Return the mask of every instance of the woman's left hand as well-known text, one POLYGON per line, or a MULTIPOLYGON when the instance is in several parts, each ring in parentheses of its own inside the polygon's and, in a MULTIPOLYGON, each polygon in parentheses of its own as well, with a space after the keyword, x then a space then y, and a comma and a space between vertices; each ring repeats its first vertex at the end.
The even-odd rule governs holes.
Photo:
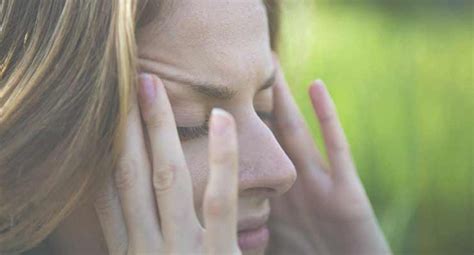
POLYGON ((356 170, 345 135, 338 118, 334 104, 322 81, 315 81, 311 86, 309 92, 313 107, 319 121, 325 144, 328 157, 328 164, 323 160, 303 119, 291 95, 279 65, 276 61, 279 70, 279 74, 274 89, 274 115, 273 129, 280 143, 296 167, 298 176, 294 186, 283 196, 271 199, 271 206, 272 210, 269 225, 271 232, 271 239, 268 249, 268 254, 354 254, 372 255, 392 254, 389 247, 378 224, 370 203, 356 170))

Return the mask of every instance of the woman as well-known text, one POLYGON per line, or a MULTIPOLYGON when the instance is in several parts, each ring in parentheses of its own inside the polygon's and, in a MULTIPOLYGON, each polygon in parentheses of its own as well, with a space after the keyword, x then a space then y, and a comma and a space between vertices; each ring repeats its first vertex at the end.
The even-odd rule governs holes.
POLYGON ((0 113, 0 252, 7 254, 27 251, 31 254, 348 254, 386 254, 390 252, 352 162, 348 146, 328 92, 321 81, 313 82, 309 91, 315 111, 320 122, 328 154, 328 165, 320 156, 290 94, 271 46, 275 49, 277 10, 275 2, 246 0, 224 1, 211 0, 87 1, 17 1, 2 1, 0 113))

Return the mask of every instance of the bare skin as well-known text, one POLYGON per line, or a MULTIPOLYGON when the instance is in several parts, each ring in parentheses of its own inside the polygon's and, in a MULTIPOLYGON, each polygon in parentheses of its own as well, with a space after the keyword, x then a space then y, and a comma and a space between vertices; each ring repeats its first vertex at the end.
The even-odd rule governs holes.
POLYGON ((134 103, 129 116, 126 145, 119 168, 115 174, 115 179, 110 181, 96 202, 96 208, 101 224, 110 254, 241 254, 237 244, 237 196, 238 160, 235 122, 231 115, 220 109, 214 109, 211 116, 209 145, 210 153, 209 163, 210 167, 210 175, 205 194, 203 212, 206 228, 199 223, 194 208, 191 180, 180 143, 172 110, 162 82, 155 75, 141 75, 140 108, 134 103), (146 130, 149 135, 151 160, 147 156, 144 137, 140 123, 140 110, 144 120, 146 130), (120 194, 115 201, 109 200, 116 193, 120 194))
MULTIPOLYGON (((220 110, 213 111, 210 126, 210 169, 211 173, 204 200, 204 215, 206 226, 200 225, 192 204, 191 180, 184 159, 170 105, 162 84, 157 77, 146 75, 142 81, 155 81, 157 98, 153 101, 141 101, 141 110, 150 139, 153 165, 158 167, 150 169, 143 139, 134 139, 143 136, 140 132, 141 128, 134 118, 139 118, 137 107, 131 111, 127 148, 121 166, 117 171, 115 181, 123 210, 121 215, 125 220, 112 222, 110 216, 119 213, 120 203, 117 199, 117 207, 109 206, 101 209, 102 200, 97 202, 97 210, 111 254, 241 254, 237 242, 236 228, 237 224, 237 162, 238 154, 235 123, 231 115, 220 110), (139 164, 136 182, 130 184, 129 177, 139 164), (153 186, 148 180, 152 176, 153 186)), ((349 150, 349 146, 337 117, 335 107, 322 81, 315 81, 311 86, 309 92, 314 109, 320 123, 328 154, 329 164, 325 163, 319 153, 279 70, 279 75, 274 86, 274 128, 279 140, 297 167, 299 176, 293 187, 285 195, 271 199, 272 212, 269 224, 272 231, 272 239, 267 254, 391 254, 378 225, 369 201, 358 177, 349 150)), ((105 192, 114 192, 112 184, 105 192)), ((103 194, 105 198, 114 194, 103 194)))
POLYGON ((54 254, 224 254, 241 253, 245 255, 268 254, 372 254, 389 251, 364 190, 358 177, 332 102, 324 86, 312 85, 311 96, 330 155, 327 166, 321 158, 285 86, 282 72, 270 49, 266 12, 262 2, 251 0, 226 1, 214 0, 162 0, 173 5, 163 13, 172 14, 137 31, 140 72, 151 74, 156 82, 156 103, 144 105, 137 97, 130 113, 124 153, 119 167, 94 204, 81 205, 71 216, 65 219, 48 240, 54 254), (243 230, 249 230, 248 219, 267 225, 272 238, 251 249, 239 245, 243 230), (221 121, 230 123, 225 138, 214 133, 213 125, 221 121), (225 110, 229 114, 211 114, 209 131, 205 129, 208 114, 216 107, 225 110), (202 89, 211 83, 219 91, 202 89), (270 78, 276 73, 276 82, 270 78))
POLYGON ((379 227, 371 206, 357 173, 344 132, 338 119, 335 106, 323 82, 319 80, 312 83, 309 89, 310 98, 321 128, 328 156, 328 162, 324 160, 316 146, 310 133, 290 93, 281 71, 274 88, 274 112, 275 116, 274 131, 283 147, 296 166, 298 177, 292 188, 282 196, 271 200, 272 212, 270 222, 272 229, 272 240, 269 250, 269 254, 287 254, 298 251, 297 254, 364 254, 371 255, 392 254, 379 227))

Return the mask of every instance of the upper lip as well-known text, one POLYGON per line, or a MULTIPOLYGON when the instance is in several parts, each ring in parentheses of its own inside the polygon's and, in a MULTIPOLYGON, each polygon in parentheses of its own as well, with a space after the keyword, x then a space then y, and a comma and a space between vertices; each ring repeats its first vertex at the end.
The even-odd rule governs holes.
POLYGON ((257 217, 243 218, 245 219, 239 220, 238 225, 238 232, 240 232, 258 229, 263 226, 265 225, 268 220, 269 216, 269 214, 264 214, 264 215, 257 217))

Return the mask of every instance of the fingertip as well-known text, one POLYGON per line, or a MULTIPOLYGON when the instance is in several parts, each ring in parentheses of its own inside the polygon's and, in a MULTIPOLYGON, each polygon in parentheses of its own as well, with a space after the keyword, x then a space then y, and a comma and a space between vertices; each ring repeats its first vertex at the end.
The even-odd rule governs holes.
POLYGON ((164 86, 163 82, 157 75, 153 74, 149 74, 152 78, 156 87, 159 89, 164 88, 164 86))
POLYGON ((314 111, 320 120, 326 119, 326 116, 335 112, 335 107, 334 102, 328 91, 326 86, 321 79, 316 79, 318 80, 313 81, 309 89, 309 92, 314 111))
POLYGON ((139 76, 140 85, 139 88, 139 94, 144 103, 148 103, 153 100, 156 94, 155 84, 155 81, 151 75, 147 73, 141 73, 139 76))
POLYGON ((318 80, 313 81, 310 86, 309 91, 310 96, 314 102, 319 101, 326 101, 331 102, 333 101, 331 96, 325 84, 321 79, 316 79, 318 80))
POLYGON ((141 72, 138 74, 138 78, 140 82, 143 82, 144 80, 151 79, 151 74, 145 72, 141 72))
POLYGON ((146 91, 146 89, 151 89, 147 87, 151 85, 155 91, 156 94, 156 90, 163 86, 163 82, 161 80, 157 75, 144 72, 140 72, 138 76, 139 86, 139 93, 145 92, 146 93, 153 92, 151 91, 146 91))
POLYGON ((325 84, 323 80, 322 79, 318 79, 313 82, 315 85, 325 87, 325 84))
POLYGON ((222 109, 218 108, 214 108, 211 113, 211 117, 209 131, 209 140, 210 162, 217 165, 223 164, 230 164, 234 165, 237 164, 238 159, 237 155, 238 151, 238 143, 236 126, 235 121, 231 114, 222 109))
POLYGON ((211 112, 211 116, 214 118, 221 118, 228 119, 232 119, 232 115, 226 111, 220 108, 216 107, 214 107, 211 112))
POLYGON ((224 110, 220 108, 213 108, 212 112, 211 113, 211 130, 216 134, 222 135, 227 131, 225 130, 232 129, 234 125, 235 127, 235 122, 233 117, 231 114, 224 110))
POLYGON ((326 88, 325 84, 321 79, 317 79, 312 82, 309 88, 309 93, 312 98, 315 98, 318 94, 322 94, 320 93, 325 91, 323 90, 326 90, 326 88))

